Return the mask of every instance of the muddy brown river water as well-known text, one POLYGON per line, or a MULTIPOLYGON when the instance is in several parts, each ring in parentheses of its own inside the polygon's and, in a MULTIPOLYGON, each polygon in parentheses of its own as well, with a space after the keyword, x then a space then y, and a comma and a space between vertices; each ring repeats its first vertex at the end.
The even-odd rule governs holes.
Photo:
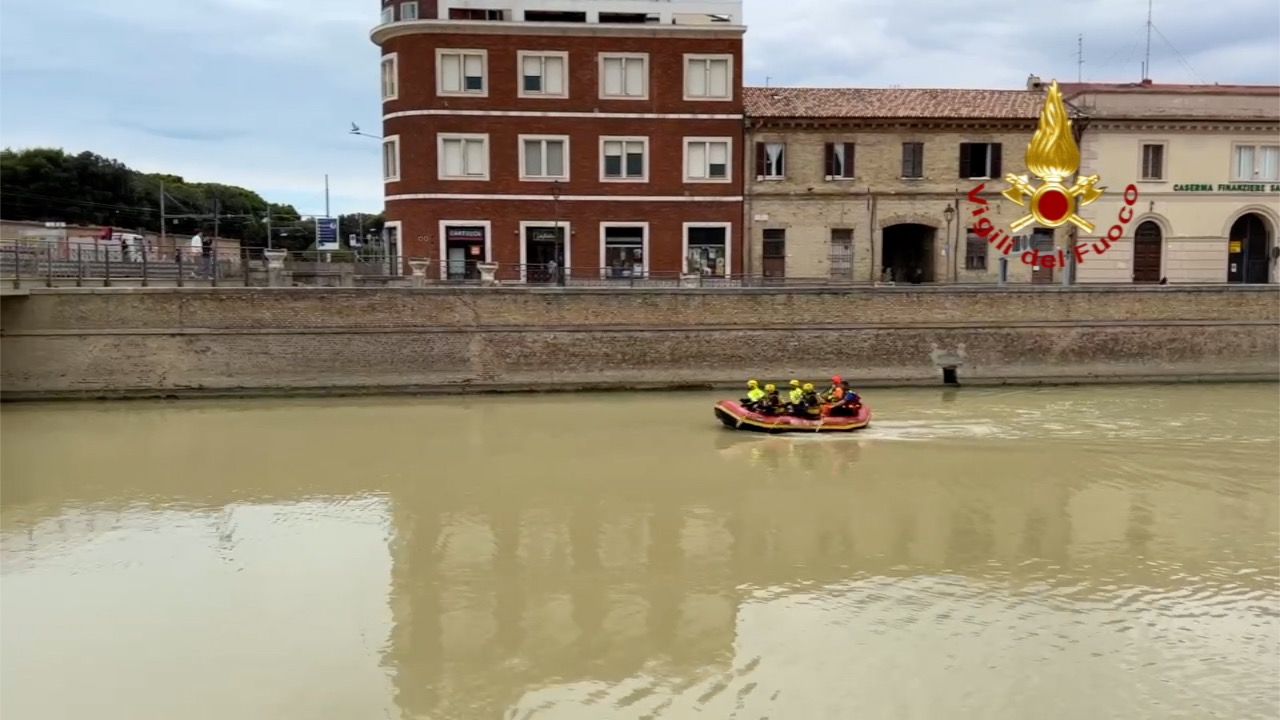
POLYGON ((851 437, 771 437, 725 431, 711 415, 712 394, 664 394, 91 404, 6 405, 0 413, 0 716, 7 720, 640 719, 644 718, 1084 720, 1160 718, 1275 718, 1280 712, 1280 385, 1206 385, 1078 388, 867 390, 874 427, 851 437))

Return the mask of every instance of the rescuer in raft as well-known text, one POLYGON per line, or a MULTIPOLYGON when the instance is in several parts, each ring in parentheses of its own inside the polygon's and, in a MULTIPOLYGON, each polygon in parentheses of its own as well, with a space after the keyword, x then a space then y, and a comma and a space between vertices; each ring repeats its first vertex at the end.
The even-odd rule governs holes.
POLYGON ((757 380, 752 379, 747 382, 748 390, 747 397, 741 402, 745 407, 752 410, 757 409, 761 400, 765 398, 766 393, 760 389, 759 384, 757 380))
POLYGON ((782 402, 775 384, 767 384, 765 387, 765 394, 763 398, 757 405, 757 411, 767 415, 776 415, 782 410, 782 402))
POLYGON ((811 419, 821 417, 822 411, 822 402, 821 398, 811 383, 807 383, 802 387, 801 401, 798 405, 799 415, 811 419))
POLYGON ((842 381, 840 385, 840 396, 829 409, 829 414, 833 416, 854 416, 858 414, 862 406, 860 396, 847 385, 849 384, 842 381))
POLYGON ((794 414, 798 414, 801 410, 804 398, 801 382, 797 379, 793 379, 788 383, 791 387, 786 405, 787 412, 794 414))
POLYGON ((834 403, 843 398, 845 386, 841 377, 837 375, 831 378, 832 384, 831 388, 825 393, 825 399, 829 402, 834 403))

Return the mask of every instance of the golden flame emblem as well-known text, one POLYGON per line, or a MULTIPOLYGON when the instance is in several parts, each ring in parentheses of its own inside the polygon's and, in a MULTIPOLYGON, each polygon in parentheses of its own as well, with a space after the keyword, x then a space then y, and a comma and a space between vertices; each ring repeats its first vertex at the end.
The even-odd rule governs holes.
POLYGON ((1010 223, 1010 229, 1016 232, 1033 223, 1049 228, 1055 228, 1070 222, 1088 234, 1094 231, 1094 225, 1076 214, 1077 209, 1094 202, 1105 190, 1094 187, 1100 179, 1098 175, 1078 176, 1069 188, 1063 182, 1078 171, 1080 163, 1080 151, 1073 134, 1072 126, 1056 79, 1049 87, 1038 122, 1038 127, 1028 145, 1025 159, 1029 171, 1044 182, 1038 188, 1032 185, 1028 176, 1008 174, 1005 179, 1011 186, 1001 194, 1018 205, 1027 208, 1028 213, 1010 223))

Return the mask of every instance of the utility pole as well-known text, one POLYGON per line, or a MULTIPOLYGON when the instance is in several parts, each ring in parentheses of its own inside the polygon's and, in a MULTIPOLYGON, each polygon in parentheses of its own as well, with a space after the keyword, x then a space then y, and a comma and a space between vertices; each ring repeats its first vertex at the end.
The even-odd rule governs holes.
POLYGON ((159 183, 159 201, 160 223, 160 249, 163 251, 166 241, 166 227, 167 223, 166 214, 166 208, 165 187, 162 179, 159 183))
POLYGON ((215 240, 219 237, 219 227, 220 205, 220 199, 215 197, 213 200, 213 224, 214 222, 213 236, 215 240))
POLYGON ((1151 42, 1152 20, 1153 0, 1148 0, 1148 14, 1146 30, 1146 45, 1145 58, 1143 66, 1143 80, 1150 80, 1150 64, 1151 42))
POLYGON ((1082 82, 1082 69, 1084 61, 1082 42, 1083 35, 1081 33, 1078 37, 1077 63, 1078 69, 1078 76, 1077 83, 1082 82))

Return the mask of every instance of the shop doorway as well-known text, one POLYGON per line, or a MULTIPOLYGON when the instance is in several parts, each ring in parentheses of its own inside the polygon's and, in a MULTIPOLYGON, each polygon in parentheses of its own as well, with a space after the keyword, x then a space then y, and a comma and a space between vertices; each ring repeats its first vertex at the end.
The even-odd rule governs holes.
POLYGON ((763 235, 762 260, 762 272, 765 283, 783 283, 786 275, 786 229, 765 229, 763 235))
POLYGON ((483 226, 446 226, 445 231, 444 265, 446 281, 479 280, 478 264, 488 260, 485 254, 486 230, 483 226))
MULTIPOLYGON (((1038 251, 1041 256, 1054 254, 1054 230, 1037 227, 1032 233, 1030 240, 1032 250, 1038 251)), ((1054 272, 1053 267, 1047 267, 1043 262, 1033 266, 1031 280, 1032 284, 1053 284, 1054 272)))
POLYGON ((1163 236, 1159 225, 1153 221, 1148 220, 1139 224, 1134 233, 1134 260, 1133 283, 1159 283, 1161 276, 1163 236))
POLYGON ((882 279, 892 282, 917 284, 934 281, 934 248, 936 228, 920 224, 898 224, 885 227, 882 232, 882 279))
POLYGON ((564 284, 566 275, 565 264, 565 226, 530 226, 525 228, 524 247, 525 276, 526 282, 533 284, 564 284))
POLYGON ((1228 243, 1228 282, 1247 283, 1269 283, 1270 269, 1273 241, 1272 231, 1266 219, 1257 213, 1247 213, 1235 221, 1230 229, 1228 243))

